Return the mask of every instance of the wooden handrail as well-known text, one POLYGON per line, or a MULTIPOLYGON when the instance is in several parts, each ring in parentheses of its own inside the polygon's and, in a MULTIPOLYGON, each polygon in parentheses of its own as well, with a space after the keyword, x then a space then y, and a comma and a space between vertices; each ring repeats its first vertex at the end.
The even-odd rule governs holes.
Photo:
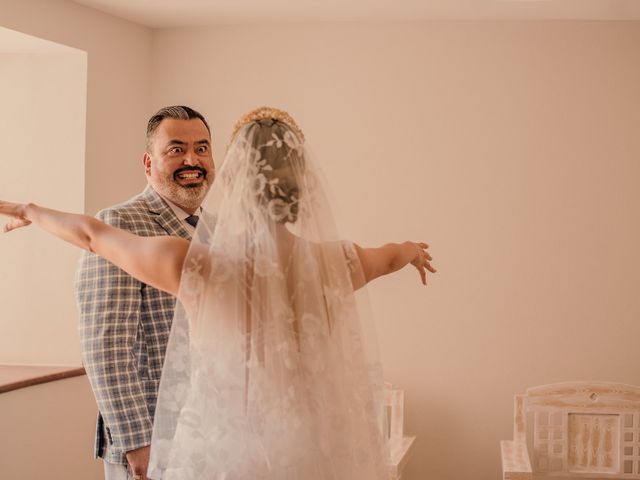
POLYGON ((86 373, 83 367, 69 366, 70 367, 58 366, 9 365, 7 364, 0 364, 0 394, 31 386, 82 375, 86 373))

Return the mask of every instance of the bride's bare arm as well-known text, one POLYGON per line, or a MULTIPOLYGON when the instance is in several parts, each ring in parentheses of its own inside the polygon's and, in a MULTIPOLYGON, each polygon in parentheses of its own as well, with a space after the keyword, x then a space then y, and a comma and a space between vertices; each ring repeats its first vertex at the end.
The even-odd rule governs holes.
POLYGON ((426 285, 426 271, 435 273, 436 269, 431 266, 430 261, 433 259, 427 251, 428 245, 425 243, 416 243, 408 241, 400 244, 392 243, 376 248, 365 248, 355 245, 356 252, 359 258, 362 267, 364 278, 364 282, 367 283, 381 276, 389 274, 399 270, 409 264, 411 264, 418 270, 423 284, 426 285))
POLYGON ((141 237, 108 225, 90 216, 62 212, 30 204, 19 204, 0 201, 0 213, 13 219, 3 227, 6 232, 34 223, 46 231, 78 247, 100 255, 142 282, 177 296, 183 262, 189 247, 189 242, 181 238, 169 236, 141 237))

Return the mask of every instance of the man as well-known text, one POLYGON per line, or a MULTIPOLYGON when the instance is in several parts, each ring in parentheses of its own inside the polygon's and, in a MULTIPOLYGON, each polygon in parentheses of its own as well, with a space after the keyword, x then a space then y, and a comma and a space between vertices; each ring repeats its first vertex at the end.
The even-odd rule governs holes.
MULTIPOLYGON (((103 458, 106 480, 146 479, 153 421, 160 377, 175 305, 175 297, 141 283, 107 261, 87 252, 81 259, 76 281, 76 294, 80 311, 80 328, 84 365, 99 407, 96 436, 95 455, 103 458)), ((160 109, 148 122, 146 151, 143 160, 148 185, 143 192, 124 203, 99 212, 97 217, 107 223, 142 236, 173 235, 190 239, 197 222, 200 206, 214 178, 214 169, 209 125, 201 114, 186 106, 173 106, 160 109)))

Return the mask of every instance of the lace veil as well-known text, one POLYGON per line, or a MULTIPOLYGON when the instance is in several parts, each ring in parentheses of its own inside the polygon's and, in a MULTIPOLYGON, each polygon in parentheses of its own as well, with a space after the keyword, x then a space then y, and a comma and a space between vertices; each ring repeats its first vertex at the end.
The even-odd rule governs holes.
POLYGON ((265 107, 249 113, 238 122, 223 165, 204 203, 202 216, 184 265, 178 303, 166 355, 155 416, 149 475, 152 479, 275 480, 380 480, 388 478, 387 459, 382 433, 382 380, 369 313, 364 296, 362 272, 353 244, 341 240, 335 227, 321 173, 305 148, 304 135, 288 113, 265 107))

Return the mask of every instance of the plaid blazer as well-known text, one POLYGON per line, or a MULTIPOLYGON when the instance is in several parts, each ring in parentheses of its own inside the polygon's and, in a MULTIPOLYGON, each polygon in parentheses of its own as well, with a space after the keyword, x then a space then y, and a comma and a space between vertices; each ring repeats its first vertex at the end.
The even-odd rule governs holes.
MULTIPOLYGON (((79 329, 84 365, 99 408, 94 455, 112 463, 126 464, 125 452, 150 444, 158 388, 175 306, 175 297, 140 282, 109 262, 94 254, 86 252, 81 257, 76 277, 75 291, 80 313, 79 329)), ((171 209, 149 185, 143 192, 124 203, 101 211, 96 216, 106 223, 141 236, 172 235, 190 239, 190 234, 171 209)))

